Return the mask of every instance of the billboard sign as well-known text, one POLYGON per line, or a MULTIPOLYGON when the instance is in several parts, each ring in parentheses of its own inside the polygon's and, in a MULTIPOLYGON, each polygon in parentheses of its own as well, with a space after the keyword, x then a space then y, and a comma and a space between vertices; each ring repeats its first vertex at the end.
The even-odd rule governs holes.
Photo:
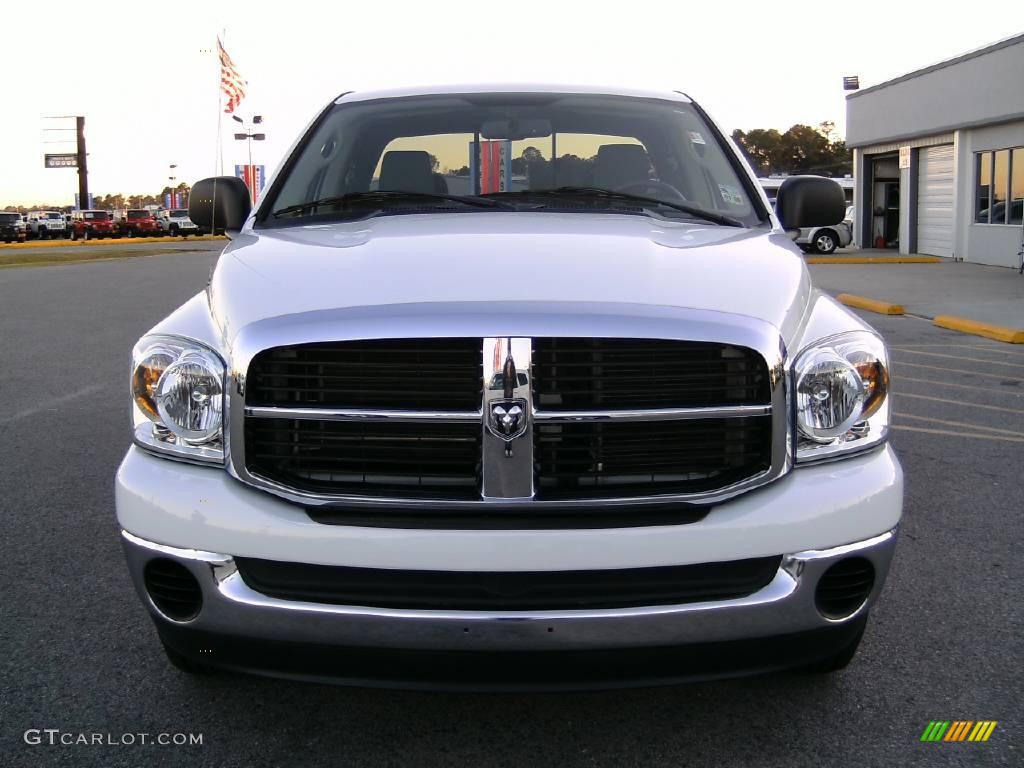
POLYGON ((76 153, 60 153, 54 154, 48 153, 44 155, 45 168, 73 168, 78 166, 76 153))

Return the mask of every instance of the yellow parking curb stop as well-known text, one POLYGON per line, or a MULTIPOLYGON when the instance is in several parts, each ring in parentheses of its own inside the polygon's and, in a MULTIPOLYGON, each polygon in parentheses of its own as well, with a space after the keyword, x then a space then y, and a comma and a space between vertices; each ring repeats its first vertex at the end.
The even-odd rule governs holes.
POLYGON ((954 316, 940 315, 933 318, 933 325, 948 329, 1012 344, 1024 344, 1024 329, 1018 329, 981 322, 954 316))
POLYGON ((843 293, 836 297, 839 302, 845 305, 885 315, 903 315, 905 311, 902 305, 887 302, 859 296, 843 293))

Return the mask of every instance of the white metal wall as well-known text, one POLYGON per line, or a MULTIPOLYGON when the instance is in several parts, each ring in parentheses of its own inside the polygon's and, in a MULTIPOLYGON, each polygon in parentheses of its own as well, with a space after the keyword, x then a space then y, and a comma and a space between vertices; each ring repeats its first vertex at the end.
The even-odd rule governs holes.
POLYGON ((924 254, 948 257, 953 256, 955 178, 954 173, 954 145, 937 146, 919 149, 917 232, 917 252, 924 254))

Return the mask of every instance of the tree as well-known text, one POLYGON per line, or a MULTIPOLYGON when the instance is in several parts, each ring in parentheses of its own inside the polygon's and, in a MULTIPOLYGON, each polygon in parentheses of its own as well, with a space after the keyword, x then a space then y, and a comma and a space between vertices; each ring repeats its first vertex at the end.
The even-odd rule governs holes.
POLYGON ((783 166, 781 149, 782 137, 776 129, 754 129, 746 133, 738 129, 733 132, 732 137, 736 142, 746 153, 759 175, 769 175, 783 171, 783 166))
POLYGON ((96 208, 103 209, 122 209, 127 207, 126 201, 123 195, 119 194, 109 194, 105 196, 98 195, 94 196, 93 203, 96 208))
POLYGON ((831 121, 824 121, 815 128, 801 124, 794 125, 781 135, 776 129, 754 129, 747 132, 737 129, 731 136, 746 154, 759 175, 768 175, 780 173, 816 173, 828 175, 842 175, 851 172, 851 155, 842 139, 834 138, 835 124, 831 121))

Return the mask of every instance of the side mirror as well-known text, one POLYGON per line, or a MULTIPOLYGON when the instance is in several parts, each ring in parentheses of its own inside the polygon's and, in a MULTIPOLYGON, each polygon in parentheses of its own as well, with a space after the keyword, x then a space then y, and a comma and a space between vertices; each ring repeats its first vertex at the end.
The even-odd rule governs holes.
POLYGON ((239 178, 231 176, 206 178, 196 183, 191 189, 189 197, 189 217, 199 228, 214 232, 222 230, 228 233, 236 232, 241 229, 251 210, 250 193, 244 182, 239 178))
POLYGON ((775 209, 784 229, 793 230, 814 227, 835 225, 843 220, 846 208, 845 196, 842 187, 832 179, 816 176, 797 176, 786 178, 779 187, 777 195, 775 209))

